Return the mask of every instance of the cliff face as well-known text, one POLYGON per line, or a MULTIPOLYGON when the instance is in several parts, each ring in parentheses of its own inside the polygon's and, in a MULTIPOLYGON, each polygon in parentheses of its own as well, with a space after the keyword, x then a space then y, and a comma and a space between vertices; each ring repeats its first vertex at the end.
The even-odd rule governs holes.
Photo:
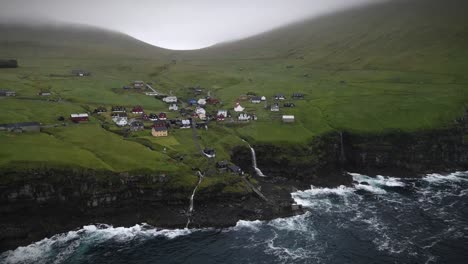
MULTIPOLYGON (((154 226, 168 228, 185 228, 188 219, 187 210, 194 185, 187 189, 174 188, 166 175, 136 175, 89 172, 49 171, 32 171, 28 174, 20 173, 2 173, 0 185, 0 252, 22 245, 26 245, 52 235, 95 223, 103 223, 118 226, 132 226, 139 223, 146 223, 154 226)), ((207 188, 199 189, 194 200, 194 212, 191 217, 191 227, 220 227, 233 226, 240 219, 252 220, 273 218, 292 215, 290 194, 291 190, 284 186, 280 192, 276 189, 266 195, 275 202, 267 203, 259 199, 247 188, 230 192, 222 191, 228 184, 218 184, 207 188)))
MULTIPOLYGON (((345 172, 357 172, 370 175, 382 175, 402 177, 409 176, 415 176, 432 172, 444 172, 458 170, 468 170, 468 113, 464 118, 460 118, 452 127, 448 128, 410 133, 395 131, 382 134, 357 134, 346 132, 329 134, 315 139, 307 145, 281 145, 259 144, 252 146, 256 149, 258 167, 267 175, 299 180, 303 188, 311 184, 318 186, 333 186, 350 184, 353 179, 345 172)), ((252 171, 250 152, 248 148, 241 146, 233 149, 233 161, 247 171, 252 171)))

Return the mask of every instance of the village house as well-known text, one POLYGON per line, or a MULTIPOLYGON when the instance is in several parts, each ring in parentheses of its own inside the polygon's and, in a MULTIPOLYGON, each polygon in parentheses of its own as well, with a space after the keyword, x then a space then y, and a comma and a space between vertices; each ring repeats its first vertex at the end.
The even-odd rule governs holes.
POLYGON ((261 103, 261 97, 257 96, 255 96, 251 98, 251 103, 257 104, 261 103))
POLYGON ((141 119, 145 120, 149 120, 149 116, 145 113, 144 112, 141 116, 141 119))
POLYGON ((182 123, 181 129, 190 128, 191 126, 191 121, 188 119, 184 119, 181 121, 182 123))
POLYGON ((226 170, 229 164, 228 161, 224 160, 223 160, 221 161, 220 161, 216 163, 216 167, 221 170, 226 170))
POLYGON ((133 86, 135 89, 139 89, 144 88, 145 84, 145 82, 141 81, 135 81, 133 82, 133 86))
POLYGON ((87 122, 89 121, 89 115, 86 113, 79 113, 75 114, 71 114, 70 117, 71 117, 71 121, 76 122, 74 123, 87 122))
POLYGON ((111 109, 112 112, 115 113, 126 113, 126 108, 122 106, 113 106, 111 109))
POLYGON ((200 99, 197 101, 197 104, 201 106, 205 106, 207 102, 206 103, 206 99, 202 99, 204 98, 200 99))
POLYGON ((208 129, 208 123, 206 122, 199 122, 197 123, 196 124, 196 128, 199 129, 208 129))
POLYGON ((0 96, 4 97, 15 96, 16 96, 16 92, 15 91, 5 90, 0 90, 0 96))
POLYGON ((178 108, 177 104, 173 104, 169 105, 169 111, 178 111, 178 108))
POLYGON ((281 109, 280 108, 278 103, 274 103, 273 105, 272 103, 270 110, 273 112, 277 112, 281 109))
POLYGON ((304 99, 304 94, 300 93, 293 93, 292 96, 292 98, 297 100, 304 99))
POLYGON ((228 115, 227 110, 218 110, 217 115, 217 117, 216 117, 218 121, 224 121, 227 116, 228 115))
POLYGON ((133 106, 132 113, 135 114, 143 114, 144 112, 143 108, 140 106, 135 106, 134 108, 133 106))
POLYGON ((178 99, 176 96, 167 96, 169 97, 164 97, 162 100, 167 103, 177 103, 178 99))
POLYGON ((295 107, 295 104, 293 103, 284 103, 284 105, 282 106, 289 108, 295 107))
POLYGON ((130 123, 130 130, 134 132, 144 130, 144 123, 141 121, 135 119, 131 119, 133 120, 130 120, 129 125, 130 123))
POLYGON ((190 99, 189 98, 188 103, 190 106, 197 105, 197 100, 195 99, 190 99))
POLYGON ((157 121, 158 119, 158 115, 157 115, 153 113, 151 113, 150 115, 149 113, 148 119, 151 121, 157 121))
POLYGON ((203 154, 207 157, 209 158, 213 158, 217 155, 216 154, 215 150, 210 148, 207 148, 203 150, 203 154))
POLYGON ((131 89, 131 87, 129 86, 123 86, 122 89, 127 90, 131 89))
POLYGON ((40 96, 50 96, 51 94, 51 92, 49 91, 42 91, 37 94, 40 96))
POLYGON ((107 110, 105 107, 101 106, 99 107, 97 107, 93 112, 93 113, 98 114, 104 113, 108 111, 107 110))
POLYGON ((282 94, 276 94, 274 97, 275 100, 285 100, 286 99, 284 95, 282 94))
POLYGON ((160 120, 164 120, 162 121, 167 120, 167 114, 163 112, 162 112, 158 115, 158 119, 160 120))
POLYGON ((128 123, 128 117, 126 113, 113 113, 111 114, 113 122, 118 126, 122 127, 127 125, 128 123))
POLYGON ((252 118, 247 114, 245 113, 241 113, 240 115, 239 113, 238 120, 241 121, 248 121, 252 118))
POLYGON ((235 105, 234 110, 236 112, 242 112, 246 109, 239 104, 241 103, 236 103, 236 107, 235 105))
POLYGON ((91 74, 90 72, 82 70, 76 69, 74 70, 72 70, 71 73, 72 75, 82 77, 86 76, 90 76, 91 74))
POLYGON ((233 165, 229 165, 228 168, 229 171, 234 174, 243 175, 244 173, 241 168, 237 166, 232 164, 233 165))
POLYGON ((208 104, 211 105, 215 105, 220 104, 220 103, 219 99, 214 98, 210 97, 206 100, 207 105, 208 104))
POLYGON ((261 99, 261 101, 266 101, 267 100, 265 96, 262 96, 261 99))
POLYGON ((153 126, 152 129, 152 136, 157 137, 164 137, 168 136, 168 130, 166 125, 164 121, 156 121, 153 126))
POLYGON ((282 117, 282 121, 285 123, 291 123, 295 121, 295 116, 293 115, 283 115, 282 117))
POLYGON ((26 132, 39 132, 40 130, 40 123, 36 122, 20 122, 20 123, 0 124, 0 131, 4 131, 21 133, 26 132))

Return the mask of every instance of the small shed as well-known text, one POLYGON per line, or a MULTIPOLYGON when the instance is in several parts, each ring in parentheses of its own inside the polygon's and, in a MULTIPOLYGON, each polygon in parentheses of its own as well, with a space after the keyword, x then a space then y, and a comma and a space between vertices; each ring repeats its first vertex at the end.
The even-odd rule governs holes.
POLYGON ((261 101, 262 98, 258 96, 254 96, 253 98, 252 96, 251 102, 255 104, 261 103, 262 99, 261 101))
POLYGON ((235 165, 229 165, 228 168, 229 171, 234 174, 243 175, 244 173, 241 168, 235 165))
POLYGON ((86 76, 90 76, 92 74, 89 72, 84 70, 76 69, 74 70, 72 70, 71 73, 72 75, 82 77, 86 76))
POLYGON ((143 81, 137 81, 139 80, 133 82, 133 86, 135 89, 139 89, 144 88, 145 84, 145 82, 143 81))
POLYGON ((229 162, 225 160, 224 160, 217 162, 216 165, 218 169, 225 169, 229 166, 229 162))
POLYGON ((284 95, 285 94, 278 93, 280 94, 277 94, 274 96, 275 100, 285 100, 286 99, 284 95))
POLYGON ((297 100, 304 99, 304 94, 300 93, 293 93, 292 96, 292 98, 297 100))
POLYGON ((197 104, 203 106, 207 104, 207 103, 206 99, 202 99, 204 98, 200 99, 197 101, 197 104))
POLYGON ((282 121, 286 123, 290 123, 295 122, 295 116, 293 115, 283 115, 282 117, 282 121))

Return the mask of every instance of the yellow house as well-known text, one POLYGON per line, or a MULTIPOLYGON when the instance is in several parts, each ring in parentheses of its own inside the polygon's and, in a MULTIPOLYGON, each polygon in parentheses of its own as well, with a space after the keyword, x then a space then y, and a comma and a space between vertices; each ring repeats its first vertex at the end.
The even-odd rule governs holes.
POLYGON ((152 136, 157 137, 164 137, 168 136, 168 132, 167 127, 163 124, 164 125, 155 124, 152 129, 152 136))

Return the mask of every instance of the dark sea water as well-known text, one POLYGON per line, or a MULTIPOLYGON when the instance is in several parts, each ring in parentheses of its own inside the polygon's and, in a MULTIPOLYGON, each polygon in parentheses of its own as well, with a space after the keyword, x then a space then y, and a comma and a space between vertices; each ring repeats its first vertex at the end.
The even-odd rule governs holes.
POLYGON ((234 263, 238 264, 249 263, 468 263, 468 173, 459 172, 444 176, 433 174, 420 179, 402 179, 383 177, 371 178, 363 175, 352 174, 356 182, 353 187, 325 188, 313 188, 292 194, 296 201, 309 210, 305 215, 269 221, 239 221, 235 227, 221 231, 213 229, 193 230, 171 230, 157 229, 144 225, 137 225, 130 228, 90 225, 79 230, 61 234, 15 250, 1 253, 0 263, 234 263))

